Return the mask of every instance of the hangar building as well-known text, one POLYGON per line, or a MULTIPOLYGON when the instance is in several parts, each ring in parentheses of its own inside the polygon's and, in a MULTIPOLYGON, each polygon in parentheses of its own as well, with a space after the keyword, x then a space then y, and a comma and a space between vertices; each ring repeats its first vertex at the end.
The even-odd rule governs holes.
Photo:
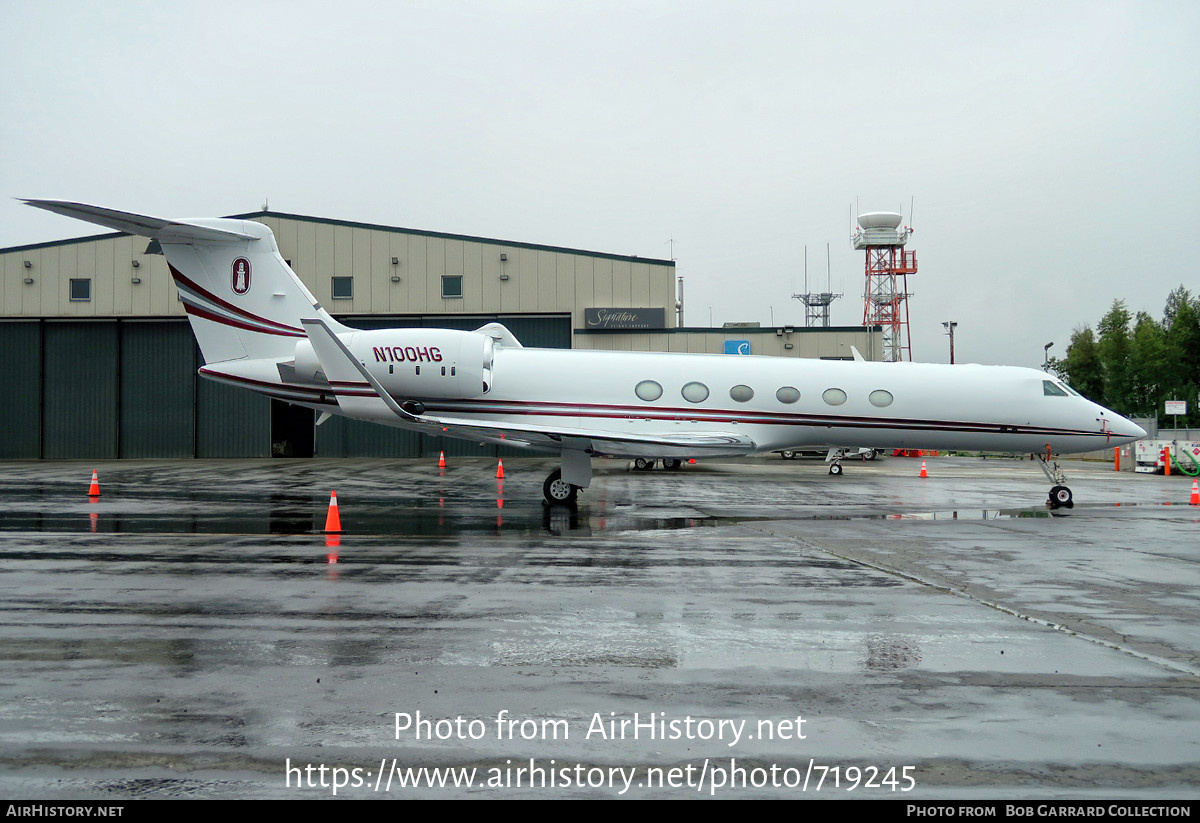
MULTIPOLYGON (((198 377, 202 362, 166 264, 155 243, 119 232, 0 249, 0 371, 10 392, 6 424, 0 428, 0 459, 333 456, 504 455, 508 449, 428 436, 335 417, 316 427, 312 411, 198 377)), ((721 329, 676 327, 676 268, 672 261, 263 211, 235 217, 257 220, 274 230, 281 253, 320 302, 340 321, 358 328, 422 326, 473 329, 495 320, 504 323, 525 346, 576 348, 766 354, 847 359, 853 344, 871 360, 880 349, 879 332, 861 327, 763 328, 747 323, 721 329)))

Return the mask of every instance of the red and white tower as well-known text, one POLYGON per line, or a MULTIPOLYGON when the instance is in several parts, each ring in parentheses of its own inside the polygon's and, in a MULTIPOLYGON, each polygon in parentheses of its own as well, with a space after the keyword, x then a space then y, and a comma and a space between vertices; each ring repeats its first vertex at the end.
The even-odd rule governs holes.
POLYGON ((865 270, 866 279, 863 323, 867 326, 881 326, 883 333, 883 359, 886 363, 912 359, 909 325, 907 275, 918 271, 915 252, 903 249, 912 231, 906 226, 901 228, 902 214, 889 212, 874 212, 860 215, 852 237, 854 249, 866 251, 865 270))

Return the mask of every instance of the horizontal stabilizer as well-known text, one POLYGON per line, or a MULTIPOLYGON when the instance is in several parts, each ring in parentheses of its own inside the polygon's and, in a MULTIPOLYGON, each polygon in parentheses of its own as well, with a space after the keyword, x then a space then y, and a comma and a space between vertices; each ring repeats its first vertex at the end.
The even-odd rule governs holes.
POLYGON ((257 240, 258 236, 223 228, 216 228, 186 221, 165 219, 119 211, 91 205, 66 201, 23 199, 25 204, 123 232, 157 239, 162 243, 183 243, 257 240))

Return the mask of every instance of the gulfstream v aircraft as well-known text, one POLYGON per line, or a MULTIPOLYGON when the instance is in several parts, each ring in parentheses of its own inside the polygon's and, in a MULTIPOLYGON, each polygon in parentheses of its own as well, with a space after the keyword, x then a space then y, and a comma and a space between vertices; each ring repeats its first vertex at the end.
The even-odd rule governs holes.
POLYGON ((1046 373, 1028 368, 799 359, 795 358, 524 348, 505 327, 494 322, 474 331, 422 328, 358 330, 342 325, 325 311, 282 258, 269 227, 243 219, 160 219, 71 202, 26 199, 31 205, 121 231, 158 239, 205 360, 201 375, 316 410, 418 431, 560 454, 562 463, 544 481, 546 501, 569 504, 590 484, 592 456, 657 458, 674 467, 684 458, 738 456, 821 445, 830 447, 830 472, 840 474, 839 449, 859 447, 941 448, 1036 453, 1051 483, 1050 507, 1074 504, 1054 454, 1095 450, 1136 440, 1146 433, 1130 421, 1086 399, 1046 373))

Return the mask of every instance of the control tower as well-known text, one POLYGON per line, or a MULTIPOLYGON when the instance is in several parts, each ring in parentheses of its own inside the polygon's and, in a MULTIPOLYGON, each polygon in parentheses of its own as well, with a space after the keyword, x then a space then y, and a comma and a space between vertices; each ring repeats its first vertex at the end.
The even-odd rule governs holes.
POLYGON ((866 279, 863 323, 867 326, 882 326, 883 358, 884 362, 912 361, 909 324, 907 275, 917 271, 915 252, 903 249, 912 232, 907 226, 901 228, 902 214, 889 212, 874 212, 859 215, 852 237, 853 248, 866 251, 865 268, 866 279))

